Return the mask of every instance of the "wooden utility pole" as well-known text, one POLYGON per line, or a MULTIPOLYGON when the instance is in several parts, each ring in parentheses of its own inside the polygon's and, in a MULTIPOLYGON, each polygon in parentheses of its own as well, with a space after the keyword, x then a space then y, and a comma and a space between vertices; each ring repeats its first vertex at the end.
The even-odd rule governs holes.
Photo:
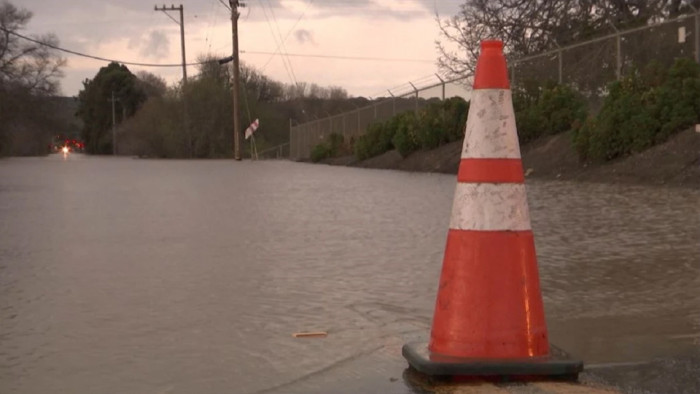
POLYGON ((182 68, 182 89, 183 111, 183 126, 185 134, 187 138, 187 145, 188 155, 192 158, 192 144, 189 123, 189 115, 186 94, 187 76, 185 42, 184 17, 184 8, 181 3, 177 8, 173 5, 167 8, 164 4, 162 7, 154 6, 154 10, 163 12, 180 26, 181 42, 182 68), (179 22, 170 16, 166 11, 179 11, 180 20, 179 22))
POLYGON ((171 16, 165 11, 179 11, 180 19, 179 23, 171 17, 180 26, 181 42, 182 65, 183 83, 186 84, 187 82, 186 58, 185 45, 184 20, 184 8, 182 4, 177 7, 173 6, 167 7, 164 4, 162 7, 154 6, 154 11, 163 11, 166 15, 171 16))
POLYGON ((231 11, 232 31, 233 83, 232 89, 233 101, 233 113, 234 135, 234 156, 235 160, 241 160, 241 143, 239 97, 240 73, 238 38, 238 21, 240 14, 237 9, 240 7, 245 7, 245 5, 238 0, 229 0, 231 11))

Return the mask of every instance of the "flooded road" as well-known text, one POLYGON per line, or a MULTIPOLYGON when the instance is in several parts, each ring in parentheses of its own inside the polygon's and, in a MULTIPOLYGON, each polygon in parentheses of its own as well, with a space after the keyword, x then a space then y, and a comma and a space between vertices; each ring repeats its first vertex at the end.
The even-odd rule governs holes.
MULTIPOLYGON (((404 392, 411 388, 399 350, 404 342, 428 337, 455 184, 455 176, 358 169, 282 162, 160 161, 53 155, 52 157, 0 160, 0 393, 90 392, 111 393, 404 392), (292 338, 298 331, 327 331, 326 338, 292 338)), ((527 187, 551 342, 594 366, 700 353, 700 191, 693 190, 533 181, 527 187)))

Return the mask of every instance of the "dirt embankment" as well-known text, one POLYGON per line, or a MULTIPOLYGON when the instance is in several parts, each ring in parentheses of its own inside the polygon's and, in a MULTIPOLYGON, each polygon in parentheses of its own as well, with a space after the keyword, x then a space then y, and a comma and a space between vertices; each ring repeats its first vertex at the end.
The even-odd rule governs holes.
MULTIPOLYGON (((700 188, 700 134, 691 129, 679 133, 664 143, 632 156, 603 164, 588 164, 580 163, 576 154, 573 150, 569 135, 565 133, 541 139, 521 147, 524 168, 528 178, 552 179, 608 183, 626 183, 656 185, 667 185, 700 188)), ((355 166, 354 167, 457 174, 459 164, 462 142, 454 142, 433 150, 414 152, 404 159, 397 151, 390 151, 382 155, 363 161, 358 161, 352 156, 324 160, 325 164, 355 166)))

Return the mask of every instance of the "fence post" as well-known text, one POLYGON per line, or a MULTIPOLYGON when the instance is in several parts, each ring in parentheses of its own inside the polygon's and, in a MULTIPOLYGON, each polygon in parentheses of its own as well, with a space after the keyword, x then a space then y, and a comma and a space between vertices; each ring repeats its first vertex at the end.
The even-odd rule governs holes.
POLYGON ((695 25, 695 59, 697 63, 700 63, 700 12, 696 9, 694 7, 695 13, 695 19, 694 17, 695 25))
POLYGON ((621 34, 617 33, 619 34, 616 36, 617 48, 617 57, 616 72, 616 76, 618 81, 621 79, 622 75, 622 63, 621 38, 621 34))
POLYGON ((306 143, 308 132, 308 126, 306 126, 304 132, 300 133, 299 138, 300 142, 298 150, 298 154, 297 159, 302 159, 303 157, 304 151, 303 153, 302 147, 304 147, 306 143))
POLYGON ((388 92, 392 98, 392 116, 396 115, 396 100, 394 94, 389 90, 391 89, 387 89, 388 92))
POLYGON ((293 144, 293 140, 292 125, 292 119, 290 116, 289 121, 289 132, 290 150, 290 157, 291 155, 291 144, 293 144))
POLYGON ((516 82, 516 71, 517 61, 515 60, 511 62, 511 77, 510 82, 512 86, 515 86, 516 82))
POLYGON ((563 51, 560 47, 558 53, 558 82, 560 86, 563 82, 563 51))
POLYGON ((409 83, 413 88, 415 92, 415 111, 418 112, 418 98, 419 92, 418 90, 413 83, 409 81, 409 83))
POLYGON ((440 81, 442 85, 442 101, 444 101, 446 97, 445 91, 446 87, 445 81, 437 74, 434 75, 440 80, 440 81))
POLYGON ((608 23, 614 30, 616 34, 616 80, 620 80, 622 76, 622 65, 621 36, 621 32, 617 28, 612 22, 608 21, 608 23))

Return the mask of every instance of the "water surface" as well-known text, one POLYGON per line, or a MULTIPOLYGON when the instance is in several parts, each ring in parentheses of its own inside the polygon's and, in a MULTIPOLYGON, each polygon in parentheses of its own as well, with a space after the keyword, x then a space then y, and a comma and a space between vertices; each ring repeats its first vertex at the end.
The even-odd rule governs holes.
MULTIPOLYGON (((358 382, 386 382, 383 392, 406 390, 401 381, 389 384, 389 378, 400 378, 405 364, 399 356, 402 342, 428 336, 455 183, 454 176, 332 167, 285 162, 167 161, 54 155, 46 158, 0 159, 0 392, 200 393, 280 391, 304 391, 309 380, 342 378, 358 382), (328 331, 328 338, 296 340, 291 333, 308 330, 328 331), (388 361, 385 367, 357 366, 368 355, 388 361)), ((693 190, 533 181, 527 185, 551 341, 591 364, 648 360, 700 351, 700 192, 693 190)))

